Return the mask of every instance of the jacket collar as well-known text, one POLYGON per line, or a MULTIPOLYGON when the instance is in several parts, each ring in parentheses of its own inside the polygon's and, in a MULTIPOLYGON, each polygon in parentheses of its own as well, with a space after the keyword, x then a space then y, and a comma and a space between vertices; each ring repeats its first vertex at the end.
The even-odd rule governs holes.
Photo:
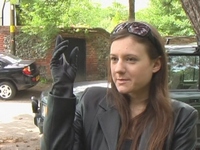
MULTIPOLYGON (((119 134, 119 132, 121 124, 119 113, 117 111, 114 107, 114 105, 112 105, 108 104, 106 97, 105 98, 104 97, 98 106, 105 110, 104 112, 99 114, 98 117, 99 122, 102 129, 104 135, 108 144, 109 150, 115 150, 117 149, 117 145, 119 134)), ((151 125, 149 125, 144 131, 141 137, 139 145, 138 150, 143 150, 147 149, 147 146, 148 140, 150 136, 151 129, 151 125)))
POLYGON ((114 150, 118 149, 116 148, 118 140, 120 125, 120 117, 116 109, 112 106, 107 103, 107 101, 106 97, 100 102, 99 106, 106 111, 103 111, 105 112, 99 114, 98 117, 99 122, 101 127, 106 140, 108 144, 109 150, 114 150))

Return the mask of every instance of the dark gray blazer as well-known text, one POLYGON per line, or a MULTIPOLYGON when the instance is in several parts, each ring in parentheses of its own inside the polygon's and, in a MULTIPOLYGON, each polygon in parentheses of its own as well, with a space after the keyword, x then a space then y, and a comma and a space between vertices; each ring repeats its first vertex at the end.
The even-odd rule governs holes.
MULTIPOLYGON (((116 147, 118 139, 120 126, 120 117, 116 109, 112 105, 108 105, 106 98, 106 89, 99 87, 94 87, 86 90, 80 102, 75 109, 76 102, 75 98, 69 99, 64 98, 56 97, 50 94, 48 101, 48 113, 45 118, 44 127, 44 132, 41 143, 41 150, 116 150, 116 147)), ((196 125, 198 118, 198 113, 194 108, 187 104, 178 101, 172 100, 172 104, 174 111, 174 131, 169 135, 167 141, 166 139, 164 150, 194 150, 197 136, 196 125)), ((138 150, 146 150, 147 143, 151 126, 149 126, 143 133, 140 142, 138 150)))

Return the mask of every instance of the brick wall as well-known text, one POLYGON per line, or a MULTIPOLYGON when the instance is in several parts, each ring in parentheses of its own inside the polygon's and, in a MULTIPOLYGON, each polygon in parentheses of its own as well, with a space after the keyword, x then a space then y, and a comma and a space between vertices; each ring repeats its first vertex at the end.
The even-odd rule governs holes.
MULTIPOLYGON (((108 42, 109 37, 109 33, 102 29, 97 28, 95 29, 91 29, 87 30, 90 32, 86 33, 77 33, 66 31, 62 31, 61 35, 65 38, 78 38, 85 39, 86 43, 86 80, 99 80, 106 79, 107 71, 105 68, 106 61, 106 57, 99 57, 99 55, 103 55, 100 53, 104 53, 108 54, 109 47, 108 42)), ((47 80, 51 80, 50 65, 50 61, 52 56, 52 52, 54 47, 54 42, 51 47, 47 52, 45 58, 42 58, 36 59, 36 61, 40 69, 41 75, 43 77, 47 79, 47 80)), ((10 35, 8 26, 1 26, 0 29, 0 51, 5 51, 4 38, 10 35)), ((32 58, 28 58, 26 59, 30 59, 32 58)), ((18 33, 15 34, 19 34, 19 31, 18 33)))
POLYGON ((8 34, 9 36, 9 27, 3 26, 5 27, 0 27, 0 51, 4 51, 4 39, 8 34))

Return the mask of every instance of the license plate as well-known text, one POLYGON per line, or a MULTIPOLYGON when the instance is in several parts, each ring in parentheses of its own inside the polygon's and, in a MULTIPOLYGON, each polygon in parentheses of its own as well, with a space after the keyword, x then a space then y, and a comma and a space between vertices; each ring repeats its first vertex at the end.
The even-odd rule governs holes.
POLYGON ((36 81, 37 81, 41 78, 40 77, 38 74, 36 77, 36 81))

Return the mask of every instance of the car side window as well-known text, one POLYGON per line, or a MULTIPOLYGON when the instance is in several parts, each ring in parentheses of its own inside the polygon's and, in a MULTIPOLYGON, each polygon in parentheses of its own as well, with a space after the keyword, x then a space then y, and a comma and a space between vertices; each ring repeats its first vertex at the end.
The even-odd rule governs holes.
POLYGON ((170 89, 198 89, 199 75, 199 57, 197 56, 170 56, 169 59, 169 68, 170 84, 170 89))

